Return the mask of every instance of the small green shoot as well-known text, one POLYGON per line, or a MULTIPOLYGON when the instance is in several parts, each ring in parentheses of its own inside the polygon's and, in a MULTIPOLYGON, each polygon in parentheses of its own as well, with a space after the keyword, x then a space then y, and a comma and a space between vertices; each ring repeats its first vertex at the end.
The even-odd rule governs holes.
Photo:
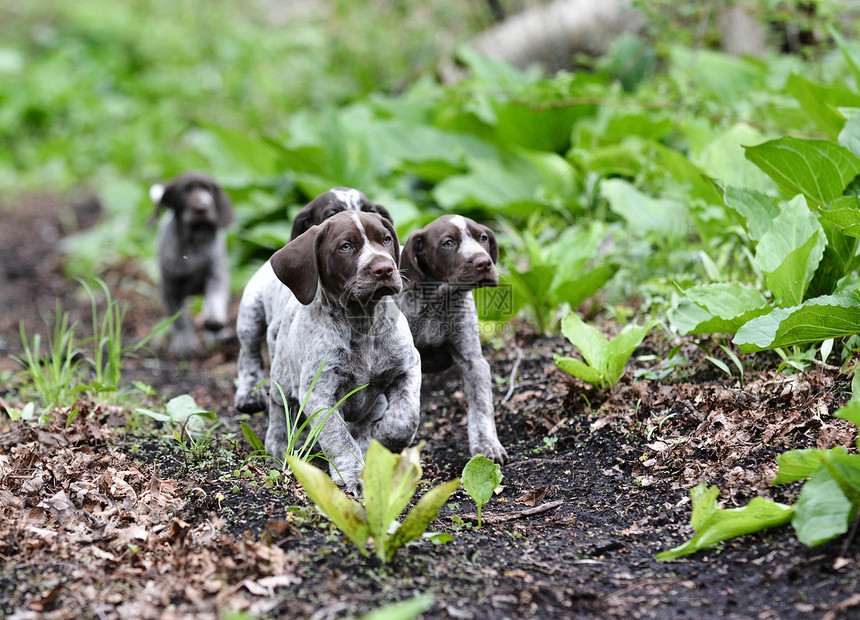
POLYGON ((157 412, 140 408, 136 409, 136 412, 168 425, 173 428, 172 435, 185 453, 196 458, 201 457, 211 443, 212 433, 221 423, 217 423, 206 430, 204 420, 216 421, 216 414, 200 408, 190 395, 185 394, 172 399, 165 405, 165 413, 157 412))
POLYGON ((420 446, 404 449, 399 455, 395 455, 373 439, 367 453, 362 478, 364 484, 365 506, 351 499, 320 469, 288 454, 284 456, 290 469, 307 494, 329 518, 358 548, 362 555, 369 556, 365 543, 372 537, 376 555, 384 563, 391 560, 398 548, 421 537, 428 526, 436 517, 440 508, 460 485, 460 479, 455 479, 437 486, 425 493, 399 525, 395 520, 406 507, 415 493, 422 474, 420 463, 420 446))
POLYGON ((481 528, 482 518, 482 508, 492 497, 493 492, 502 482, 501 466, 482 455, 475 455, 465 466, 462 473, 462 479, 464 488, 476 504, 478 522, 477 527, 481 528))
POLYGON ((634 351, 655 325, 657 321, 651 321, 641 326, 627 326, 611 341, 595 328, 582 321, 573 311, 562 320, 562 334, 582 352, 585 362, 575 358, 555 356, 555 364, 563 370, 592 385, 602 388, 612 387, 622 376, 626 363, 634 351))

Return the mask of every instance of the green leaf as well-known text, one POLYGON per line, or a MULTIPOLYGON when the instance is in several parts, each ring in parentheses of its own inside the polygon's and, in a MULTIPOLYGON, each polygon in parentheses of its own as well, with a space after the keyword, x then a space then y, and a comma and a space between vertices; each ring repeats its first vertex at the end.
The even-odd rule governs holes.
POLYGON ((347 497, 325 473, 315 466, 285 454, 285 458, 290 469, 307 494, 324 512, 335 525, 351 540, 355 543, 362 555, 369 556, 365 544, 370 536, 370 531, 365 510, 359 503, 347 497))
POLYGON ((792 523, 799 540, 810 546, 824 543, 846 532, 857 509, 845 495, 837 482, 826 468, 822 468, 815 472, 802 489, 796 505, 796 510, 792 523))
POLYGON ((839 107, 860 107, 860 96, 840 84, 826 85, 817 84, 797 74, 792 74, 786 84, 786 91, 796 98, 806 112, 822 130, 835 139, 845 123, 845 116, 839 111, 839 107))
POLYGON ((366 455, 362 479, 364 483, 364 492, 366 519, 378 553, 384 553, 387 546, 388 529, 392 521, 396 519, 407 505, 415 492, 417 483, 421 476, 420 457, 420 447, 406 448, 400 455, 394 455, 376 440, 372 440, 366 455))
POLYGON ((240 424, 243 435, 251 446, 254 452, 266 453, 264 444, 247 423, 241 421, 240 424))
MULTIPOLYGON (((848 420, 860 428, 860 401, 853 400, 844 407, 838 410, 834 415, 835 417, 848 420)), ((858 376, 856 373, 854 377, 858 376)), ((855 399, 855 396, 851 397, 855 399)))
POLYGON ((652 321, 640 326, 628 325, 609 343, 607 350, 608 356, 606 373, 608 377, 610 385, 614 385, 622 376, 626 364, 633 352, 640 344, 657 322, 652 321))
POLYGON ((580 350, 586 362, 602 375, 608 362, 608 349, 609 341, 600 331, 582 321, 576 313, 572 312, 561 321, 561 330, 563 335, 580 350))
POLYGON ((791 198, 801 192, 813 207, 823 207, 842 194, 846 186, 860 171, 860 158, 844 147, 827 140, 805 140, 792 137, 783 137, 752 147, 746 147, 746 157, 774 179, 782 192, 791 198))
POLYGON ((778 305, 795 305, 801 302, 823 255, 827 237, 816 217, 803 203, 803 198, 798 196, 783 205, 781 211, 774 219, 757 246, 755 258, 757 264, 767 277, 768 285, 774 296, 778 305))
MULTIPOLYGON (((777 476, 771 481, 771 485, 778 485, 810 478, 822 465, 826 451, 815 449, 799 449, 785 452, 776 457, 779 468, 777 476)), ((836 449, 844 452, 844 448, 836 448, 836 449)))
POLYGON ((819 342, 831 338, 837 338, 860 332, 860 302, 854 294, 838 294, 810 299, 800 305, 787 308, 775 308, 767 314, 754 318, 739 329, 732 342, 745 353, 760 351, 768 349, 819 342))
POLYGON ((740 283, 732 282, 730 283, 714 283, 694 286, 684 291, 685 296, 691 301, 699 305, 712 315, 729 322, 741 320, 738 327, 743 323, 742 317, 749 317, 753 313, 759 313, 765 310, 767 303, 764 297, 758 290, 740 283))
POLYGON ((464 488, 477 505, 478 528, 481 524, 481 514, 482 506, 492 498, 493 491, 501 484, 502 477, 500 465, 483 455, 478 454, 472 457, 463 469, 462 480, 464 488))
POLYGON ((766 498, 760 497, 753 498, 746 507, 731 509, 720 509, 716 507, 717 488, 701 484, 690 491, 693 502, 693 514, 691 522, 696 533, 694 537, 685 543, 673 549, 662 552, 655 557, 658 561, 666 561, 704 549, 726 539, 778 526, 787 523, 792 517, 795 511, 794 507, 774 502, 766 498))
POLYGON ((555 364, 562 370, 594 386, 601 387, 604 385, 604 379, 602 374, 584 362, 575 358, 563 357, 555 354, 555 364))
POLYGON ((578 273, 577 277, 562 281, 553 287, 552 296, 557 305, 565 302, 575 309, 600 289, 613 277, 620 267, 618 263, 609 262, 598 266, 592 269, 578 273))
POLYGON ((769 228, 773 220, 780 212, 780 207, 776 200, 760 192, 746 188, 739 188, 732 186, 725 186, 723 193, 724 203, 743 217, 746 221, 746 227, 749 237, 756 241, 762 238, 769 228))
POLYGON ((853 237, 860 237, 860 199, 855 196, 842 196, 834 200, 828 205, 826 209, 820 211, 821 217, 837 226, 844 234, 853 237))
POLYGON ((744 145, 760 143, 764 138, 763 134, 758 130, 745 123, 735 123, 719 134, 699 152, 691 155, 692 161, 710 177, 718 179, 726 186, 743 187, 752 192, 757 191, 764 192, 773 188, 773 182, 754 165, 743 157, 744 145))
POLYGON ((460 486, 460 478, 455 479, 439 485, 424 494, 406 516, 403 522, 391 536, 389 540, 389 547, 385 555, 389 561, 398 548, 411 541, 420 538, 432 521, 436 519, 439 510, 449 498, 460 486))
POLYGON ((600 191, 608 199, 611 210, 624 218, 635 233, 655 232, 661 235, 680 236, 686 233, 690 224, 689 208, 683 202, 662 198, 654 198, 639 191, 631 184, 621 179, 614 178, 601 180, 600 191))

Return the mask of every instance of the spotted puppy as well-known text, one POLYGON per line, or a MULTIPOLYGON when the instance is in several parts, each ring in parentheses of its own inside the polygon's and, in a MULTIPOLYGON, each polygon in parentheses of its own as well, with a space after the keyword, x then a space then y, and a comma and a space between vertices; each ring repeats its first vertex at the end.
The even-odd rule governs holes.
POLYGON ((160 221, 157 237, 157 249, 160 274, 160 286, 167 315, 171 316, 182 311, 173 323, 168 351, 171 355, 186 356, 199 348, 192 321, 185 307, 185 299, 193 295, 203 295, 203 321, 209 337, 215 340, 225 337, 231 331, 227 328, 230 281, 227 261, 225 228, 233 222, 234 214, 229 198, 211 177, 201 172, 191 170, 163 185, 154 185, 149 192, 156 203, 155 219, 166 209, 170 212, 160 221))
POLYGON ((498 285, 498 275, 495 264, 499 258, 495 234, 488 228, 460 215, 444 215, 409 236, 403 250, 400 265, 403 277, 409 281, 412 288, 397 295, 397 302, 409 323, 415 345, 420 353, 423 372, 438 372, 455 365, 462 376, 468 407, 468 435, 471 455, 482 454, 498 462, 505 462, 507 454, 497 437, 492 397, 490 368, 481 351, 477 311, 471 291, 475 288, 498 285))
POLYGON ((269 263, 275 275, 291 292, 284 305, 274 308, 273 322, 278 324, 270 378, 280 386, 287 401, 271 383, 269 390, 269 416, 265 447, 271 454, 281 456, 287 447, 286 405, 291 416, 297 414, 299 403, 307 396, 304 412, 327 411, 354 388, 365 386, 346 400, 324 423, 315 417, 311 424, 324 424, 318 438, 319 447, 330 459, 332 477, 353 494, 361 494, 361 462, 373 437, 392 451, 400 451, 411 442, 418 427, 421 372, 419 353, 413 345, 409 325, 392 297, 404 287, 397 267, 401 252, 393 225, 376 213, 340 212, 302 234, 274 254, 269 263), (311 391, 312 382, 322 367, 321 373, 311 391))
MULTIPOLYGON (((267 409, 265 391, 256 389, 265 378, 262 343, 266 339, 270 360, 273 356, 278 324, 271 320, 276 308, 281 308, 291 296, 289 289, 282 284, 273 271, 271 263, 267 261, 250 279, 243 292, 237 316, 236 331, 240 346, 238 361, 238 383, 234 401, 236 408, 242 412, 251 413, 267 409)), ((295 239, 311 227, 342 211, 377 213, 390 222, 391 216, 384 206, 372 202, 359 190, 343 187, 336 187, 320 195, 300 210, 293 221, 291 239, 295 239)))

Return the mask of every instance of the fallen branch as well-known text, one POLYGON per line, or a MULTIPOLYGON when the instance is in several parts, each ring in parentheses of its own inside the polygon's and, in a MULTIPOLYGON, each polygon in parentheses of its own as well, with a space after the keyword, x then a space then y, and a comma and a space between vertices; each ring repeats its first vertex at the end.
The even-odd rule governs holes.
MULTIPOLYGON (((501 523, 531 516, 547 512, 560 506, 564 503, 564 500, 558 500, 522 510, 503 513, 482 513, 482 523, 489 524, 501 523)), ((476 514, 470 513, 459 516, 462 520, 477 523, 478 519, 476 514)))
POLYGON ((501 402, 506 403, 511 397, 515 388, 515 379, 518 368, 523 358, 523 351, 521 347, 517 346, 517 357, 513 365, 509 381, 509 388, 501 402))

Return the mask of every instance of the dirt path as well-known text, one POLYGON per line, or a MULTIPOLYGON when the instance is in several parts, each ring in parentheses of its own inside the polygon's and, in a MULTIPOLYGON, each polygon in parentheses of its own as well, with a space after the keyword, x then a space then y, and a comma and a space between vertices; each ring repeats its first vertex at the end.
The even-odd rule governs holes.
MULTIPOLYGON (((563 338, 538 338, 521 326, 508 329, 499 346, 486 349, 496 380, 494 392, 500 436, 510 455, 500 492, 484 510, 510 519, 476 529, 467 518, 475 506, 462 490, 453 496, 432 529, 451 532, 455 541, 438 547, 425 540, 400 551, 391 565, 379 566, 361 556, 309 506, 306 497, 291 482, 271 481, 255 462, 243 462, 249 448, 237 429, 240 418, 263 434, 263 416, 241 416, 232 409, 235 342, 190 361, 175 362, 152 353, 130 362, 124 378, 151 384, 164 399, 187 392, 224 422, 198 455, 180 450, 176 441, 127 426, 127 415, 108 407, 86 406, 70 426, 13 423, 0 428, 0 614, 16 617, 214 617, 226 608, 271 617, 348 617, 424 593, 434 597, 426 618, 670 617, 847 618, 860 615, 860 542, 842 550, 843 540, 812 549, 799 544, 789 528, 729 541, 717 548, 672 563, 656 563, 653 555, 690 537, 688 488, 699 482, 719 485, 726 506, 740 505, 762 492, 779 499, 766 483, 775 471, 774 457, 788 448, 852 444, 851 426, 828 416, 848 399, 850 379, 825 366, 800 375, 778 375, 773 360, 760 355, 740 386, 702 358, 716 348, 711 342, 669 341, 665 333, 652 334, 635 357, 653 353, 656 361, 637 360, 613 392, 597 392, 554 368, 553 353, 570 351, 563 338), (688 362, 661 378, 661 358, 677 344, 688 362), (532 506, 545 511, 525 517, 532 506), (515 387, 504 403, 511 377, 515 387)), ((33 314, 53 311, 56 296, 85 325, 90 302, 75 294, 78 285, 63 278, 55 250, 61 201, 24 202, 4 214, 0 248, 0 373, 18 368, 8 356, 18 350, 18 320, 25 320, 28 332, 45 327, 33 314)), ((459 379, 451 372, 424 378, 420 440, 426 441, 422 461, 428 485, 458 476, 466 460, 465 401, 459 379)), ((120 272, 105 278, 131 306, 127 330, 143 334, 161 313, 153 301, 123 290, 120 272)), ((0 388, 1 399, 18 403, 20 393, 12 382, 0 388)))

